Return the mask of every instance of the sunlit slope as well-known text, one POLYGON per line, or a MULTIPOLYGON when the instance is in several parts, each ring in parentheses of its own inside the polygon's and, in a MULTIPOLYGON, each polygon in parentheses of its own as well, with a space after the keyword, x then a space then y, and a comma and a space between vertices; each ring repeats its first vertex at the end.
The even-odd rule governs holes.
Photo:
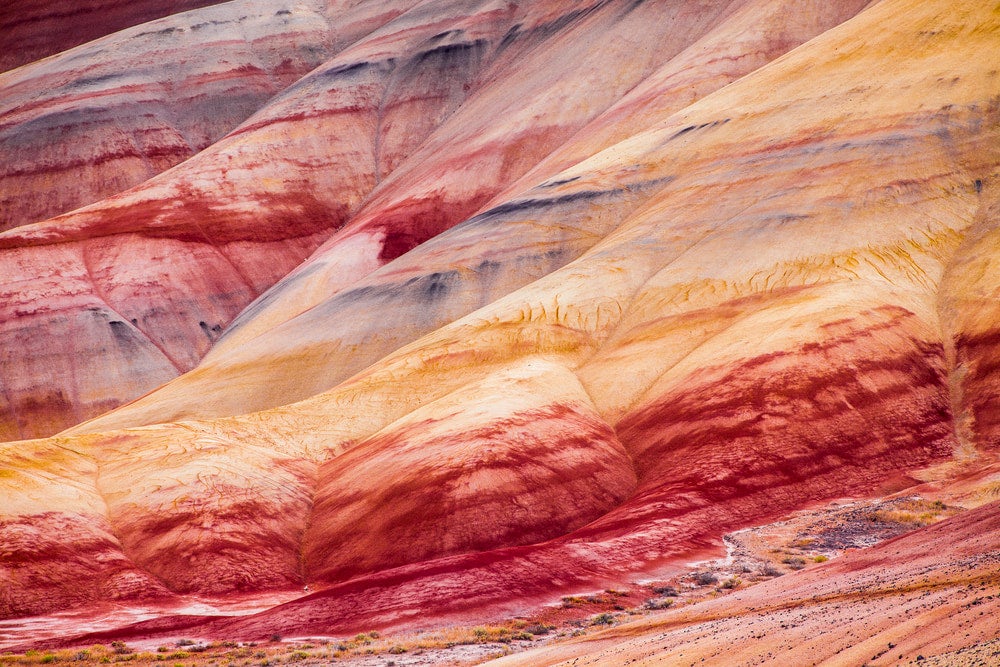
POLYGON ((33 62, 117 31, 173 14, 216 3, 211 0, 78 0, 69 7, 59 0, 8 0, 0 10, 0 73, 33 62))
MULTIPOLYGON (((428 140, 426 146, 377 187, 359 213, 307 261, 249 306, 223 335, 200 367, 140 401, 82 428, 95 429, 244 413, 293 402, 327 389, 395 349, 570 262, 615 228, 633 208, 656 193, 661 177, 633 180, 630 192, 578 194, 549 186, 509 196, 461 227, 424 243, 392 262, 397 255, 467 216, 566 137, 580 158, 604 146, 585 142, 601 128, 618 127, 621 138, 665 119, 694 96, 721 84, 850 16, 861 3, 844 3, 818 11, 800 5, 793 12, 785 3, 745 3, 701 38, 709 11, 662 23, 663 35, 651 34, 650 15, 604 10, 536 50, 513 71, 473 97, 428 140), (671 58, 595 121, 577 129, 628 83, 635 82, 653 55, 671 58), (659 49, 631 50, 609 48, 638 35, 659 49), (717 62, 728 62, 734 43, 748 53, 719 76, 717 62), (748 31, 748 14, 767 22, 748 31), (510 89, 529 90, 530 94, 511 98, 510 89), (566 52, 583 52, 566 62, 566 52), (747 33, 757 41, 739 41, 747 33), (691 82, 702 71, 707 79, 691 82), (497 117, 493 108, 508 110, 497 117), (679 55, 670 56, 693 40, 679 55)), ((693 14, 697 7, 676 6, 693 14)), ((662 12, 653 5, 643 11, 662 12)))
MULTIPOLYGON (((2 287, 4 310, 0 315, 0 346, 10 353, 0 376, 6 390, 1 425, 5 439, 47 435, 135 398, 193 366, 241 309, 300 262, 334 231, 348 223, 372 191, 471 96, 517 65, 526 55, 599 15, 611 27, 630 13, 617 3, 609 8, 554 2, 516 6, 484 1, 470 2, 361 2, 331 17, 331 40, 350 45, 287 89, 229 135, 183 163, 127 191, 75 211, 0 234, 0 269, 7 278, 2 287)), ((383 227, 393 233, 410 234, 406 218, 383 227)), ((234 11, 239 6, 229 3, 198 12, 234 11)), ((390 244, 387 254, 404 252, 406 245, 390 244)), ((272 17, 280 27, 288 16, 278 11, 272 17)), ((242 55, 246 41, 231 45, 242 55)), ((657 49, 650 46, 650 70, 657 49)))
MULTIPOLYGON (((475 618, 489 610, 511 610, 573 587, 603 585, 716 546, 723 531, 767 521, 819 500, 899 489, 925 466, 995 450, 990 302, 998 151, 998 71, 991 56, 1000 37, 1000 8, 969 3, 885 0, 778 60, 385 265, 378 275, 435 270, 419 302, 427 311, 456 294, 485 305, 377 360, 331 389, 297 402, 243 415, 137 427, 144 413, 124 408, 61 438, 4 444, 6 458, 29 457, 60 488, 88 496, 94 510, 51 538, 54 548, 27 558, 23 544, 4 545, 3 576, 25 582, 58 570, 61 588, 37 595, 21 584, 5 615, 37 612, 80 602, 80 583, 128 570, 153 574, 166 590, 215 594, 315 583, 326 590, 245 620, 212 621, 211 631, 230 636, 336 632, 409 618, 475 618), (599 229, 568 263, 517 289, 491 292, 484 260, 499 265, 538 242, 525 230, 575 226, 599 229), (113 559, 89 544, 111 524, 113 559), (73 453, 59 469, 46 453, 57 445, 73 453), (73 569, 61 566, 60 549, 79 554, 73 569)), ((69 511, 3 476, 8 522, 35 525, 69 511)), ((341 299, 343 318, 381 317, 341 299)), ((216 410, 212 391, 200 392, 207 413, 216 410)), ((289 321, 325 316, 320 305, 289 321)), ((302 366, 287 363, 290 385, 302 366)))
MULTIPOLYGON (((376 28, 370 15, 361 20, 343 4, 238 1, 171 16, 126 30, 0 76, 0 230, 37 222, 124 191, 203 150, 258 110, 268 100, 348 44, 376 28)), ((386 5, 382 22, 405 9, 386 5)))

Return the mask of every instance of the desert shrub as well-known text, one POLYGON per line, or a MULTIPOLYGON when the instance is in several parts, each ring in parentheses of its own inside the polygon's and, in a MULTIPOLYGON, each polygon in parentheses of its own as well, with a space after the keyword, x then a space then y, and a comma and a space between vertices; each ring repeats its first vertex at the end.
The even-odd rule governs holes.
POLYGON ((555 626, 543 624, 544 623, 537 623, 525 627, 524 630, 532 635, 545 635, 555 629, 555 626))
POLYGON ((799 570, 804 568, 806 564, 804 559, 800 557, 787 557, 782 559, 782 563, 788 565, 791 569, 795 570, 799 570))
POLYGON ((401 654, 407 652, 406 648, 400 645, 395 645, 388 649, 388 653, 396 655, 401 654))
POLYGON ((182 638, 176 642, 176 646, 180 647, 193 646, 196 642, 190 639, 182 638))
POLYGON ((827 556, 820 554, 813 557, 812 560, 817 563, 821 563, 825 562, 829 560, 827 556))
POLYGON ((309 654, 304 651, 299 650, 291 653, 288 657, 289 660, 296 662, 304 660, 308 658, 309 654))
POLYGON ((668 608, 672 606, 675 601, 671 598, 664 598, 662 599, 655 599, 649 600, 644 604, 645 608, 651 610, 659 610, 668 608))
POLYGON ((782 576, 783 572, 772 564, 770 563, 766 563, 760 568, 759 573, 764 576, 773 577, 782 576))
POLYGON ((715 584, 719 581, 716 575, 711 572, 700 572, 695 575, 695 579, 696 583, 700 586, 705 586, 715 584))
POLYGON ((678 593, 675 587, 671 586, 654 586, 652 588, 653 592, 659 595, 667 597, 676 597, 678 593))
POLYGON ((127 654, 132 652, 130 648, 122 641, 115 641, 110 644, 110 646, 114 654, 122 655, 127 654))
POLYGON ((609 613, 603 613, 594 617, 591 622, 591 625, 610 625, 614 623, 614 617, 609 613))
POLYGON ((726 589, 733 589, 738 587, 742 583, 740 579, 735 577, 731 577, 724 582, 721 586, 721 588, 726 589))

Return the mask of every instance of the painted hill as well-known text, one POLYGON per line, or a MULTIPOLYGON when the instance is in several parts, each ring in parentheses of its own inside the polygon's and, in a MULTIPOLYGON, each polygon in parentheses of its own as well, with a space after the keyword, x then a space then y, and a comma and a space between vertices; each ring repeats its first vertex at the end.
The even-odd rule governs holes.
POLYGON ((74 3, 72 7, 50 0, 10 0, 0 11, 0 71, 5 71, 60 52, 119 30, 189 9, 212 4, 211 0, 131 0, 127 3, 120 0, 87 0, 74 3))
MULTIPOLYGON (((730 2, 363 2, 284 5, 235 1, 161 18, 0 75, 6 137, 17 144, 0 195, 22 219, 0 235, 1 448, 0 615, 18 617, 100 605, 179 605, 192 596, 215 605, 254 594, 291 601, 242 618, 164 616, 116 635, 260 639, 276 632, 301 636, 464 623, 525 613, 570 593, 635 581, 720 552, 722 533, 771 522, 830 499, 877 497, 929 481, 951 489, 972 469, 989 470, 1000 450, 998 394, 1000 215, 1000 6, 973 2, 734 0, 730 2), (30 214, 33 199, 55 208, 30 214)), ((634 629, 515 660, 670 661, 689 650, 710 658, 751 614, 772 631, 802 601, 803 627, 823 638, 839 613, 890 620, 842 626, 831 662, 880 633, 930 621, 912 605, 897 618, 885 610, 932 571, 952 611, 971 600, 961 585, 997 580, 995 503, 924 530, 634 629), (892 582, 880 578, 890 551, 892 582)), ((995 626, 955 613, 972 638, 956 647, 930 642, 938 654, 998 638, 995 626)), ((805 644, 748 647, 745 661, 777 650, 798 661, 805 644)))

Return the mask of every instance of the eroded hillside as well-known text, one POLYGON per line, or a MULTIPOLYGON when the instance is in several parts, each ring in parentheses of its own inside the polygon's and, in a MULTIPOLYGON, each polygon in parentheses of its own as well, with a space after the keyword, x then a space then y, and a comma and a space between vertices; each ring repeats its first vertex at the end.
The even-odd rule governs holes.
POLYGON ((836 663, 879 633, 914 631, 934 620, 902 602, 924 574, 968 639, 915 645, 939 655, 997 639, 996 629, 955 612, 965 584, 999 585, 994 504, 986 504, 998 454, 1000 321, 1000 61, 1000 4, 950 1, 509 2, 465 1, 251 3, 235 0, 143 23, 0 75, 0 169, 5 232, 0 233, 0 434, 0 614, 16 617, 103 606, 218 604, 239 595, 291 600, 239 618, 164 616, 126 635, 254 639, 467 623, 531 612, 567 593, 634 582, 720 551, 722 533, 771 522, 836 498, 876 498, 917 486, 955 495, 969 511, 901 538, 890 571, 881 566, 890 543, 611 635, 520 657, 527 664, 582 658, 615 665, 618 641, 631 658, 669 664, 682 653, 721 661, 720 642, 740 642, 747 615, 771 630, 794 605, 829 656, 800 641, 755 644, 739 656, 749 663, 777 650, 794 662, 809 655, 836 663))

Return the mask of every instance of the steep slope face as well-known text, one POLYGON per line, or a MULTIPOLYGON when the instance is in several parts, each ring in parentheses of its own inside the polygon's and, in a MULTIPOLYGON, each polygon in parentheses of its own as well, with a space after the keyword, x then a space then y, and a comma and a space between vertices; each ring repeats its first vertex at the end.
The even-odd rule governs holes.
POLYGON ((0 77, 0 230, 37 222, 99 200, 136 185, 206 148, 261 107, 267 100, 350 43, 400 11, 391 4, 360 17, 344 3, 236 2, 164 18, 105 38, 0 77))
POLYGON ((217 0, 128 0, 87 0, 74 3, 71 8, 56 0, 10 0, 0 11, 0 73, 58 53, 117 31, 191 9, 213 4, 217 4, 217 0))
MULTIPOLYGON (((211 621, 204 633, 243 637, 340 632, 423 619, 482 618, 582 586, 606 585, 717 548, 723 531, 773 519, 811 502, 910 484, 918 469, 952 459, 956 448, 993 448, 984 416, 956 434, 954 415, 992 415, 988 355, 944 327, 941 312, 953 307, 955 332, 990 331, 976 310, 993 288, 980 269, 992 258, 993 181, 1000 159, 997 71, 990 57, 1000 34, 1000 13, 977 3, 883 1, 790 54, 408 252, 377 272, 421 287, 414 314, 451 298, 485 306, 393 351, 322 394, 250 414, 138 427, 144 413, 123 409, 60 438, 6 444, 3 451, 44 460, 55 444, 77 454, 65 478, 84 479, 91 474, 108 510, 53 538, 59 548, 82 554, 74 570, 60 573, 68 587, 101 570, 106 557, 75 547, 112 523, 116 566, 156 574, 166 590, 217 594, 306 583, 328 588, 251 618, 211 621), (577 257, 527 285, 496 279, 538 250, 577 257), (953 364, 977 354, 964 376, 953 364), (955 258, 964 243, 976 252, 955 258)), ((312 75, 197 163, 207 176, 214 160, 296 126, 286 119, 325 78, 370 81, 373 57, 407 35, 427 49, 424 21, 403 17, 312 75)), ((371 317, 370 306, 393 292, 358 286, 358 310, 341 295, 289 321, 291 338, 304 335, 296 322, 371 317)), ((0 477, 14 508, 8 521, 44 522, 45 500, 0 477)), ((16 544, 2 567, 41 577, 56 567, 56 549, 26 559, 16 544)), ((79 598, 22 591, 8 614, 51 609, 79 598)), ((329 355, 323 337, 285 369, 289 386, 303 367, 329 355)), ((226 394, 202 393, 203 415, 225 414, 226 394)), ((473 11, 459 20, 465 35, 495 22, 473 11)), ((220 215, 213 234, 235 233, 220 215)), ((55 234, 56 223, 27 231, 55 234)), ((378 181, 374 158, 364 178, 378 181)))
POLYGON ((90 458, 51 441, 2 450, 3 515, 0 519, 0 550, 3 554, 3 566, 0 570, 0 612, 5 617, 23 615, 38 611, 66 608, 99 600, 131 600, 169 596, 169 592, 149 573, 139 570, 124 556, 108 517, 107 507, 95 483, 99 469, 90 458), (39 604, 46 599, 55 600, 56 604, 39 604))
POLYGON ((994 171, 988 178, 976 181, 976 187, 982 194, 983 203, 970 230, 949 269, 942 287, 941 302, 942 315, 954 344, 953 350, 955 367, 953 386, 954 401, 960 406, 957 416, 957 433, 968 446, 995 451, 1000 447, 1000 412, 997 407, 1000 400, 1000 389, 996 382, 996 373, 1000 365, 1000 283, 997 278, 1000 264, 1000 174, 994 171))
POLYGON ((677 3, 670 16, 647 27, 661 9, 648 5, 649 14, 633 10, 622 19, 616 4, 571 28, 565 36, 537 48, 512 71, 496 75, 428 140, 428 144, 378 187, 349 225, 328 241, 308 260, 247 308, 225 332, 201 367, 124 409, 82 427, 88 430, 244 413, 293 402, 329 388, 393 350, 571 261, 609 232, 655 185, 642 184, 631 201, 552 194, 552 187, 510 196, 462 227, 428 242, 385 266, 403 249, 456 222, 515 178, 598 111, 612 93, 620 93, 659 58, 667 60, 624 99, 574 134, 568 144, 581 156, 604 147, 584 140, 604 128, 620 125, 623 136, 663 118, 698 95, 732 79, 855 13, 862 3, 850 2, 791 10, 785 3, 734 5, 706 35, 706 17, 715 16, 699 3, 677 3), (741 45, 750 55, 719 75, 715 68, 747 32, 741 45), (640 34, 650 45, 628 50, 615 45, 640 34), (532 118, 559 119, 542 132, 532 118), (526 88, 531 93, 512 100, 509 90, 526 88), (764 23, 747 31, 748 15, 764 23), (508 109, 500 123, 490 109, 508 109), (582 54, 565 64, 567 50, 582 54), (211 404, 194 397, 212 395, 211 404))

